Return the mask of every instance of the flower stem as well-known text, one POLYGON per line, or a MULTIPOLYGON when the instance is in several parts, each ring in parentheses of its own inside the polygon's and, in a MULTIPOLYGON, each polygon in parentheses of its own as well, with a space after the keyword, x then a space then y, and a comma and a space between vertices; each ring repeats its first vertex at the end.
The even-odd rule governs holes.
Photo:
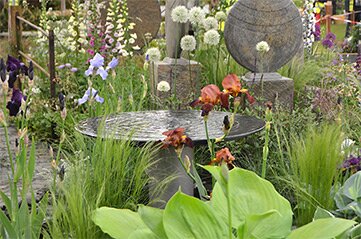
POLYGON ((211 140, 209 136, 209 134, 207 120, 208 119, 204 118, 204 122, 206 135, 208 147, 211 154, 211 158, 212 160, 215 156, 214 149, 214 144, 211 140))

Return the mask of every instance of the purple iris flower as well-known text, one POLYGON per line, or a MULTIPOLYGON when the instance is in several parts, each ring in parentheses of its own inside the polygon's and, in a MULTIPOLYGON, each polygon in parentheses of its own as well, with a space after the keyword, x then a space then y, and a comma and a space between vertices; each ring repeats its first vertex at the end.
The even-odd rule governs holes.
POLYGON ((98 75, 100 75, 103 80, 107 80, 106 79, 108 75, 108 72, 103 68, 105 67, 102 67, 98 68, 98 69, 96 73, 98 75))
POLYGON ((28 69, 28 76, 30 80, 33 80, 34 76, 34 69, 32 61, 30 61, 28 69))
POLYGON ((58 69, 64 69, 65 67, 64 63, 63 65, 58 66, 58 69))
POLYGON ((9 72, 17 70, 21 68, 21 64, 20 60, 19 60, 16 58, 9 55, 8 54, 7 65, 7 71, 9 72))
POLYGON ((6 78, 6 66, 3 59, 0 59, 0 80, 1 78, 2 82, 5 82, 6 78))
POLYGON ((69 70, 72 72, 77 72, 78 70, 78 68, 73 67, 69 70))
POLYGON ((65 66, 66 67, 70 68, 71 66, 71 64, 70 63, 66 63, 65 66))
POLYGON ((104 57, 102 56, 98 53, 93 57, 94 58, 90 60, 90 65, 92 65, 94 67, 98 68, 104 65, 104 57))
POLYGON ((22 100, 26 100, 26 98, 19 89, 14 89, 12 95, 11 100, 7 103, 6 107, 9 111, 9 115, 12 116, 16 116, 19 112, 22 102, 22 100))
POLYGON ((88 76, 93 74, 93 72, 94 68, 91 64, 88 69, 85 71, 85 75, 88 76))
POLYGON ((111 61, 111 62, 108 63, 107 70, 112 69, 113 69, 117 66, 119 62, 117 58, 114 57, 111 61))
POLYGON ((328 35, 325 36, 326 39, 329 39, 334 42, 336 39, 336 35, 334 33, 330 32, 326 34, 328 35))
POLYGON ((97 102, 102 103, 104 102, 104 98, 103 98, 98 95, 98 91, 93 88, 89 88, 85 93, 81 99, 78 99, 78 104, 81 105, 85 103, 92 98, 94 98, 97 102))
POLYGON ((19 73, 17 69, 16 71, 12 71, 9 73, 9 77, 8 84, 9 82, 9 87, 12 88, 14 87, 14 84, 16 80, 19 73))

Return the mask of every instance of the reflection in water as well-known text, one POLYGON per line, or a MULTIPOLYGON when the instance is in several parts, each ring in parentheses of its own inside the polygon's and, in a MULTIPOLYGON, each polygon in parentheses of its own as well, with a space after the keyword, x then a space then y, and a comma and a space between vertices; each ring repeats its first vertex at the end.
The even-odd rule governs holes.
MULTIPOLYGON (((77 126, 77 130, 83 134, 94 137, 98 136, 98 131, 99 125, 104 126, 99 134, 102 137, 113 137, 117 139, 121 139, 132 133, 132 140, 139 142, 159 141, 164 139, 163 132, 180 127, 185 128, 185 133, 194 141, 206 141, 206 136, 203 119, 200 111, 190 110, 181 110, 179 111, 155 111, 133 112, 126 112, 108 116, 105 118, 94 118, 83 121, 77 126)), ((235 118, 235 122, 231 132, 227 139, 237 139, 264 129, 264 121, 251 116, 242 116, 237 114, 235 118)), ((208 121, 208 126, 210 138, 222 137, 223 117, 231 113, 212 111, 209 116, 208 121)))

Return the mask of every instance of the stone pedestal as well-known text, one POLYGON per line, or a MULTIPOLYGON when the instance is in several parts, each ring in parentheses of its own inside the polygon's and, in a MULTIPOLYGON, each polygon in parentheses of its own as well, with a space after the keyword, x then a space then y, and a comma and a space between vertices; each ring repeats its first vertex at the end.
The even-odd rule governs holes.
MULTIPOLYGON (((194 190, 194 184, 191 178, 187 174, 178 159, 177 154, 173 148, 169 148, 165 149, 161 149, 158 154, 156 160, 149 169, 148 174, 150 176, 151 180, 149 187, 150 205, 160 208, 164 208, 166 204, 173 195, 179 190, 188 195, 193 196, 194 190), (164 180, 171 182, 164 188, 159 188, 160 183, 164 180)), ((182 159, 184 160, 186 156, 187 156, 193 165, 194 151, 191 147, 184 147, 182 154, 182 159)))
POLYGON ((167 56, 163 61, 154 63, 154 74, 153 71, 153 65, 150 65, 150 69, 151 87, 152 95, 159 99, 161 104, 164 104, 166 100, 169 100, 171 96, 175 95, 175 98, 180 102, 180 108, 185 108, 199 93, 201 85, 200 80, 201 67, 200 63, 182 58, 178 59, 168 58, 167 56), (167 92, 162 92, 157 90, 157 86, 160 81, 165 81, 169 83, 171 89, 167 92))
POLYGON ((265 74, 257 73, 256 75, 253 73, 247 73, 242 79, 246 84, 248 88, 255 97, 259 98, 263 101, 258 103, 262 104, 263 102, 271 101, 275 107, 285 107, 291 110, 293 109, 294 84, 293 80, 289 78, 283 77, 279 74, 274 72, 272 73, 263 73, 265 74))

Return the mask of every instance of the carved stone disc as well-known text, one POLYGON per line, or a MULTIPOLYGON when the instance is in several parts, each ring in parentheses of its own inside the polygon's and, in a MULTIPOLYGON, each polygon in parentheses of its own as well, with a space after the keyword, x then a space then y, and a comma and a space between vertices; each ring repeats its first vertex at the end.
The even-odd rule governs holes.
POLYGON ((301 46, 303 39, 303 27, 301 17, 297 8, 291 0, 240 0, 231 8, 225 27, 225 40, 227 48, 234 59, 241 65, 254 72, 275 72, 295 56, 301 46), (266 41, 270 46, 270 51, 262 56, 256 51, 256 44, 262 41, 266 41))
POLYGON ((129 15, 134 23, 136 24, 134 31, 137 35, 136 45, 142 48, 145 44, 145 34, 150 33, 153 39, 157 34, 160 27, 161 20, 161 14, 160 5, 158 0, 128 0, 129 15))

